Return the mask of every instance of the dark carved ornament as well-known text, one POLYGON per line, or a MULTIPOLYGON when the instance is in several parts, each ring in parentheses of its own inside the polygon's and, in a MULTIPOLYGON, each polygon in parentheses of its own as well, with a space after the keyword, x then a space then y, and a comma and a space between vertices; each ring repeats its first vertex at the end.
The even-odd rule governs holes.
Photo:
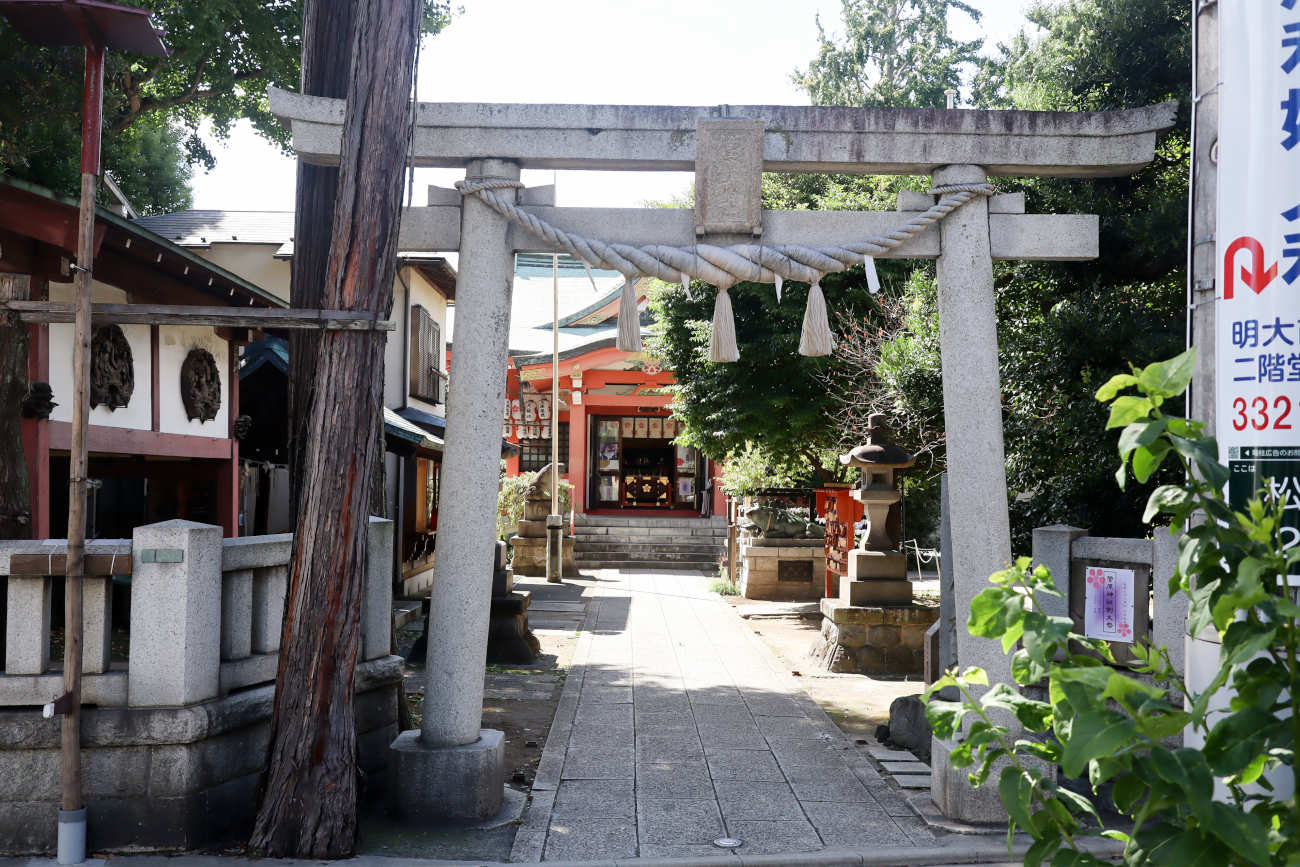
POLYGON ((22 403, 22 414, 23 418, 48 419, 54 407, 58 405, 53 399, 52 387, 47 382, 30 382, 22 403))
POLYGON ((91 343, 91 366, 90 403, 92 408, 103 405, 111 411, 128 405, 134 391, 134 372, 132 352, 124 334, 119 326, 110 324, 97 327, 93 331, 91 343))
POLYGON ((219 369, 212 354, 205 349, 196 347, 190 350, 181 367, 180 380, 181 399, 188 419, 204 422, 214 419, 221 406, 221 381, 219 369))

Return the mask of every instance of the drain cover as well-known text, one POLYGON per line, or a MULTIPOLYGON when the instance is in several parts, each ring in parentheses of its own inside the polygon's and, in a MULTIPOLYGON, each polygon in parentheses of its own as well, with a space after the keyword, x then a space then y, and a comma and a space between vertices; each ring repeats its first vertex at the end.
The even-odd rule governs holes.
POLYGON ((713 840, 713 846, 720 848, 736 848, 741 846, 744 841, 734 838, 724 837, 713 840))

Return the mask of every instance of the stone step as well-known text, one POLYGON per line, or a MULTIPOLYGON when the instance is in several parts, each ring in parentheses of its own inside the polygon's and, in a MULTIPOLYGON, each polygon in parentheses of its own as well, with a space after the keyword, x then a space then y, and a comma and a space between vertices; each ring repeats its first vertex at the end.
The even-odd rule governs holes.
POLYGON ((617 528, 577 528, 573 534, 576 539, 598 542, 633 540, 641 540, 657 542, 679 540, 698 543, 722 544, 726 542, 726 535, 669 530, 658 532, 651 530, 625 530, 617 528), (593 530, 610 530, 613 532, 595 532, 593 530))
POLYGON ((575 552, 589 552, 628 551, 641 552, 651 554, 662 551, 677 551, 687 553, 707 554, 715 556, 719 555, 723 549, 716 545, 697 545, 677 543, 627 543, 623 542, 589 543, 577 542, 575 546, 575 552))
POLYGON ((624 561, 582 561, 577 564, 579 568, 587 570, 600 569, 615 569, 623 571, 663 571, 690 572, 705 575, 717 575, 717 568, 715 564, 672 563, 659 560, 646 560, 624 561))
POLYGON ((722 528, 725 532, 726 524, 725 518, 694 518, 635 516, 631 517, 596 515, 577 515, 574 523, 578 527, 635 527, 658 528, 722 528))
POLYGON ((666 561, 679 562, 718 563, 719 555, 714 552, 687 552, 668 550, 652 550, 635 551, 601 551, 595 552, 575 551, 575 562, 584 562, 596 560, 609 561, 632 560, 649 560, 658 559, 666 561))

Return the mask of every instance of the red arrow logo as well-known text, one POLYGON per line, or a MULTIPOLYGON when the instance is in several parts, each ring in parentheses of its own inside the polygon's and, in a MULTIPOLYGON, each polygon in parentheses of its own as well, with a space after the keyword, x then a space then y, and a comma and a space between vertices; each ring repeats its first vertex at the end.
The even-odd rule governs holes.
POLYGON ((1278 271, 1277 262, 1265 269, 1263 246, 1255 238, 1243 235, 1230 244, 1224 257, 1224 300, 1231 300, 1234 296, 1234 286, 1233 271, 1235 255, 1243 249, 1251 251, 1251 264, 1249 269, 1243 266, 1240 272, 1240 280, 1258 295, 1276 278, 1278 271))

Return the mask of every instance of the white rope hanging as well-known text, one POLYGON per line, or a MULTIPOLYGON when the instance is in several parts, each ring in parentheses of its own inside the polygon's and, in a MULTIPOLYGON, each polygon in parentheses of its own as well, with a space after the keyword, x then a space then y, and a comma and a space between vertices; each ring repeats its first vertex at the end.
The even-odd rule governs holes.
POLYGON ((800 245, 741 244, 726 247, 704 244, 683 247, 612 244, 570 233, 535 217, 493 192, 498 189, 523 187, 518 181, 487 180, 457 181, 455 187, 464 195, 473 195, 503 216, 550 244, 560 248, 588 264, 621 272, 626 277, 620 305, 618 349, 639 352, 641 336, 632 277, 653 277, 665 282, 689 284, 695 278, 720 287, 715 307, 711 360, 737 361, 731 303, 725 292, 738 281, 776 283, 779 301, 781 284, 785 279, 811 283, 799 353, 807 355, 826 355, 834 348, 823 296, 818 283, 824 274, 841 272, 861 263, 866 267, 869 290, 879 291, 873 258, 899 245, 978 196, 992 196, 996 190, 990 183, 939 185, 929 191, 941 197, 936 204, 886 234, 839 246, 813 248, 800 245))

